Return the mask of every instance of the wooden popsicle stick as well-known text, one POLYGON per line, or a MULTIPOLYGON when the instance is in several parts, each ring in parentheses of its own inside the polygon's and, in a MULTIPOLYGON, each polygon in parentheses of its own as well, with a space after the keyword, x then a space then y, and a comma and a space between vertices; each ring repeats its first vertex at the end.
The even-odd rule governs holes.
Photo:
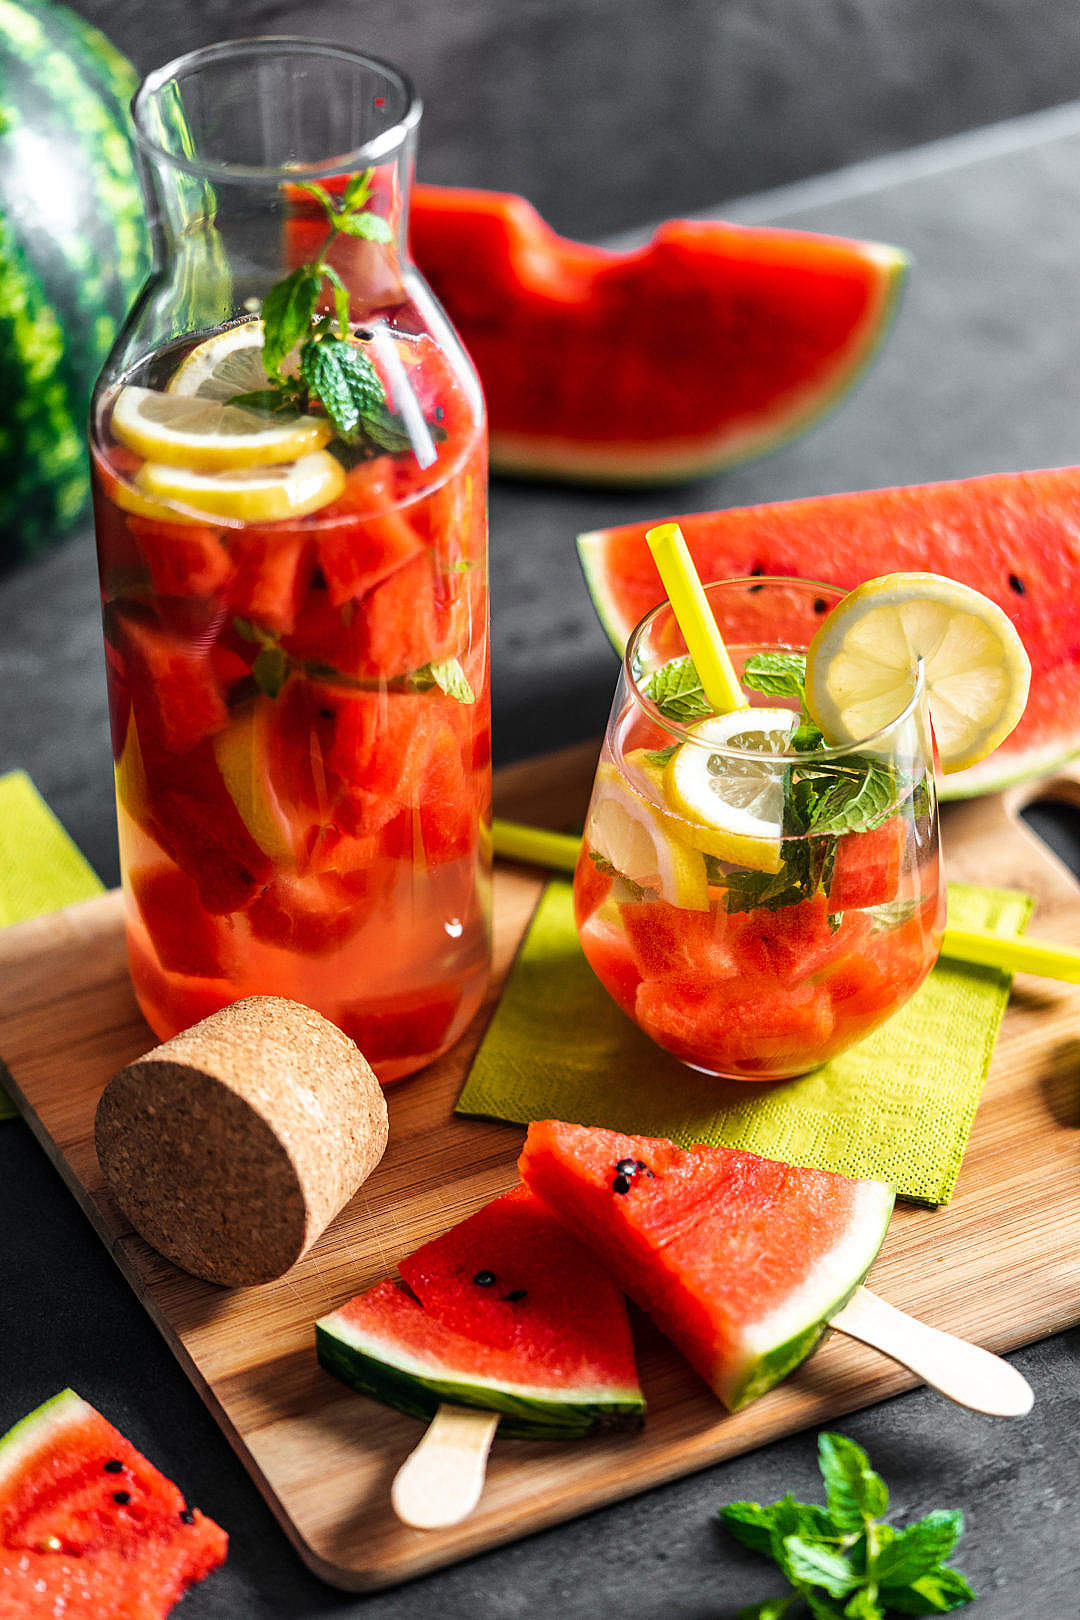
POLYGON ((398 1471, 391 1490, 391 1502, 398 1519, 415 1529, 435 1529, 454 1525, 465 1519, 475 1509, 483 1489, 488 1455, 501 1414, 442 1403, 421 1440, 398 1471))
POLYGON ((858 1288, 850 1301, 829 1320, 832 1327, 873 1347, 918 1374, 930 1386, 955 1403, 986 1415, 1005 1417, 1022 1416, 1030 1411, 1035 1397, 1028 1383, 1014 1367, 989 1351, 926 1324, 897 1309, 864 1287, 858 1288))

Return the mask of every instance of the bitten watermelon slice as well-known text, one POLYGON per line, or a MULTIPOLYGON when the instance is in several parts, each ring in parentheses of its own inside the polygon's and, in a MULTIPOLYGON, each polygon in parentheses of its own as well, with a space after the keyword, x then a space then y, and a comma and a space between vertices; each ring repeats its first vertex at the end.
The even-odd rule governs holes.
POLYGON ((452 318, 481 375, 490 414, 492 459, 497 470, 556 478, 627 483, 677 481, 750 459, 797 435, 837 402, 865 367, 888 327, 906 267, 905 255, 891 247, 781 229, 669 220, 645 248, 623 254, 585 246, 556 235, 524 198, 510 194, 420 185, 415 188, 410 223, 414 256, 452 318))
POLYGON ((0 1614, 15 1620, 154 1620, 167 1615, 186 1590, 225 1560, 228 1540, 224 1531, 197 1510, 188 1508, 180 1491, 155 1468, 96 1411, 70 1389, 52 1398, 22 1420, 0 1442, 0 1614))
MULTIPOLYGON (((1080 621, 1074 605, 1080 590, 1080 468, 1075 467, 818 497, 686 516, 678 520, 703 581, 761 574, 816 579, 849 589, 868 579, 898 571, 932 571, 971 585, 1002 607, 1016 625, 1033 667, 1027 710, 1009 738, 985 762, 941 780, 939 793, 950 798, 996 790, 1012 780, 1045 772, 1080 749, 1080 621)), ((662 599, 663 591, 644 537, 651 523, 626 525, 579 536, 578 545, 589 588, 603 624, 620 653, 637 621, 662 599)), ((732 641, 740 639, 738 622, 724 622, 720 629, 732 641)))
POLYGON ((319 1362, 350 1386, 417 1417, 432 1417, 443 1400, 501 1412, 500 1435, 540 1438, 576 1438, 602 1427, 635 1426, 643 1419, 644 1399, 638 1382, 624 1300, 608 1276, 563 1225, 522 1186, 497 1199, 399 1264, 404 1289, 388 1278, 316 1323, 319 1362))
POLYGON ((519 1167, 526 1185, 593 1249, 621 1285, 673 1341, 731 1411, 743 1406, 784 1378, 815 1348, 829 1322, 866 1275, 885 1236, 894 1196, 884 1183, 797 1167, 724 1147, 679 1148, 668 1142, 553 1121, 531 1123, 519 1167))

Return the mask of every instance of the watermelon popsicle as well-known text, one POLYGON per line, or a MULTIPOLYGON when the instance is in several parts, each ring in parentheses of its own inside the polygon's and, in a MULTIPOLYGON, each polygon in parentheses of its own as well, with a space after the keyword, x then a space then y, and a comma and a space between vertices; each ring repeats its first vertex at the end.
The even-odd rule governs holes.
POLYGON ((495 1433, 521 1438, 574 1439, 599 1430, 638 1427, 644 1411, 623 1296, 591 1253, 524 1187, 517 1187, 399 1262, 401 1285, 387 1278, 317 1321, 316 1342, 320 1364, 353 1388, 413 1416, 435 1420, 406 1465, 393 1500, 400 1515, 416 1528, 434 1528, 464 1519, 479 1499, 488 1447, 495 1433))

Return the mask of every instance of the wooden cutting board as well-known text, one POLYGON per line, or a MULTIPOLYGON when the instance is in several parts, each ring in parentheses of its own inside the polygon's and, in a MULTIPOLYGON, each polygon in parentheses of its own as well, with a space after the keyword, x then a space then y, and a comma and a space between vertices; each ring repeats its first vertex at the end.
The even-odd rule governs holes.
MULTIPOLYGON (((133 1002, 126 973, 118 893, 0 932, 0 1043, 15 1100, 310 1567, 333 1584, 356 1590, 389 1585, 894 1394, 914 1383, 912 1376, 874 1352, 836 1334, 787 1382, 738 1415, 727 1416, 703 1384, 644 1320, 635 1319, 649 1418, 642 1434, 576 1443, 495 1442, 485 1495, 471 1520, 441 1532, 402 1528, 389 1511, 390 1480, 421 1434, 420 1424, 349 1392, 315 1363, 313 1320, 393 1269, 396 1260, 514 1183, 521 1128, 453 1117, 452 1107, 543 884, 531 869, 502 866, 495 887, 495 974, 485 1006, 457 1048, 427 1072, 390 1089, 391 1145, 381 1166, 299 1266, 277 1283, 230 1291, 197 1280, 170 1266, 129 1229, 104 1188, 91 1141, 96 1099, 112 1072, 154 1044, 133 1002)), ((1007 1350, 1080 1321, 1080 988, 1017 980, 954 1201, 945 1211, 899 1206, 871 1279, 874 1289, 900 1307, 994 1349, 1007 1350)), ((950 876, 1024 888, 1038 898, 1031 934, 1080 946, 1080 889, 1018 818, 1020 805, 1036 796, 1080 801, 1079 773, 947 810, 945 836, 950 876)), ((499 813, 560 828, 581 821, 596 748, 580 748, 503 771, 498 786, 499 813)))

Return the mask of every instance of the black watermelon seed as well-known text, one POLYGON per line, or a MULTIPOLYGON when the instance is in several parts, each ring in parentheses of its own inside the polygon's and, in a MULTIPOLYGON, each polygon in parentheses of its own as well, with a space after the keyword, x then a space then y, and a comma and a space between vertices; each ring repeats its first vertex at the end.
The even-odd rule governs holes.
POLYGON ((193 1524, 195 1521, 195 1513, 189 1508, 184 1508, 180 1513, 179 1517, 184 1524, 193 1524))
POLYGON ((131 1499, 131 1493, 125 1490, 121 1490, 113 1493, 112 1499, 119 1505, 127 1505, 131 1499))
POLYGON ((824 614, 827 610, 828 604, 824 599, 819 598, 814 600, 813 609, 816 615, 824 614))
POLYGON ((629 1192, 631 1184, 630 1180, 627 1176, 619 1174, 613 1179, 612 1186, 613 1191, 618 1194, 625 1194, 629 1192))
POLYGON ((644 1161, 636 1160, 635 1164, 637 1171, 644 1171, 648 1168, 644 1161))
POLYGON ((763 566, 759 564, 751 568, 750 572, 752 576, 758 576, 763 575, 765 571, 763 566))
POLYGON ((496 1276, 491 1270, 481 1270, 474 1274, 473 1280, 474 1284, 483 1287, 491 1287, 496 1281, 496 1276))
POLYGON ((524 1289, 515 1289, 502 1296, 504 1301, 513 1303, 517 1302, 526 1297, 528 1291, 524 1289))
POLYGON ((765 584, 756 584, 748 587, 748 594, 755 594, 759 593, 765 589, 765 584))
POLYGON ((111 1473, 119 1473, 123 1471, 123 1463, 118 1459, 108 1459, 103 1466, 105 1471, 111 1473))
POLYGON ((1009 582, 1010 586, 1015 593, 1021 596, 1026 595, 1026 588, 1021 578, 1015 573, 1010 573, 1009 578, 1009 582))
POLYGON ((619 1161, 615 1167, 618 1174, 624 1176, 634 1176, 639 1168, 643 1168, 639 1161, 627 1158, 619 1161))

